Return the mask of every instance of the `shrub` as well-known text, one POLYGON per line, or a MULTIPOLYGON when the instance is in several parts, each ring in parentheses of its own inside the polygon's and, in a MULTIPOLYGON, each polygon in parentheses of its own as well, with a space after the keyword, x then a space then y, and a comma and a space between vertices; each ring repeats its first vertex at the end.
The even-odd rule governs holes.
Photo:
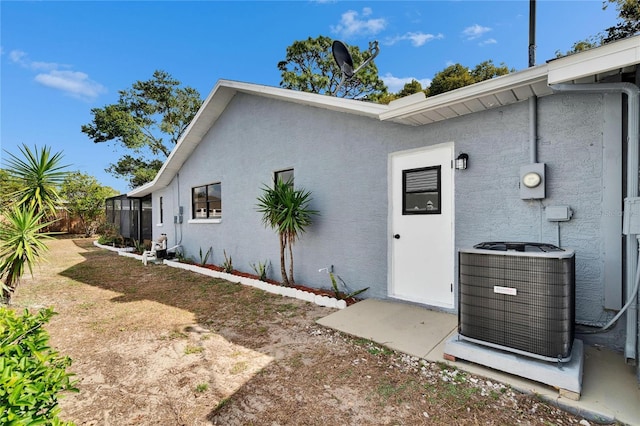
POLYGON ((72 425, 73 423, 62 422, 58 416, 59 412, 58 401, 59 393, 63 391, 78 391, 71 380, 72 374, 66 372, 66 368, 71 365, 71 359, 60 355, 48 345, 49 335, 42 327, 56 313, 50 308, 33 315, 26 310, 22 316, 17 316, 14 311, 1 307, 0 312, 0 424, 7 425, 72 425))
POLYGON ((124 238, 119 234, 117 229, 115 225, 107 222, 103 222, 98 226, 97 233, 99 234, 98 243, 100 244, 107 245, 111 244, 120 246, 124 244, 124 238))

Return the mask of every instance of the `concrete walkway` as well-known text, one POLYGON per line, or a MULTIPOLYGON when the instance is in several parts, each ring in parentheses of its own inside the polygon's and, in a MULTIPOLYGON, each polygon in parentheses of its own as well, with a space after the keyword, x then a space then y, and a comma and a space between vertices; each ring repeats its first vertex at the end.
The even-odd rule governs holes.
POLYGON ((640 425, 640 390, 633 366, 626 365, 623 355, 600 348, 585 346, 581 396, 577 402, 559 395, 558 390, 543 384, 462 360, 453 362, 443 359, 445 342, 457 332, 457 315, 433 311, 412 304, 372 299, 367 299, 318 320, 319 324, 354 336, 369 339, 392 349, 434 362, 442 362, 450 364, 461 370, 507 384, 519 391, 538 394, 547 401, 551 401, 570 411, 591 419, 615 420, 630 425, 640 425))

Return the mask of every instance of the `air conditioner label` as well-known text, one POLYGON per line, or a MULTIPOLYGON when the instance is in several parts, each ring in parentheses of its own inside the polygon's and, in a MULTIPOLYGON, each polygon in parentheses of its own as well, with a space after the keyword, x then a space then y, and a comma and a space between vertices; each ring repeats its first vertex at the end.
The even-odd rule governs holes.
POLYGON ((517 294, 517 289, 515 288, 505 287, 499 286, 495 286, 493 287, 494 293, 496 293, 509 295, 516 296, 517 294))

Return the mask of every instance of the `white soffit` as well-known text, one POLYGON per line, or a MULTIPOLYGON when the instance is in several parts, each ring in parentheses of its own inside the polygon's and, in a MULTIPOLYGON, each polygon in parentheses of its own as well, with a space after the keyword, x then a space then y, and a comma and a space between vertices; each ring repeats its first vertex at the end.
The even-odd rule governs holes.
POLYGON ((552 60, 548 64, 549 75, 548 76, 548 82, 550 85, 560 83, 571 82, 587 78, 601 74, 606 74, 613 70, 617 70, 640 63, 640 36, 634 36, 583 52, 552 60))
POLYGON ((534 95, 543 96, 553 94, 547 83, 547 64, 545 64, 502 76, 431 97, 421 99, 416 97, 413 102, 392 102, 387 111, 380 114, 380 120, 417 126, 462 116, 468 114, 499 107, 522 101, 534 95))

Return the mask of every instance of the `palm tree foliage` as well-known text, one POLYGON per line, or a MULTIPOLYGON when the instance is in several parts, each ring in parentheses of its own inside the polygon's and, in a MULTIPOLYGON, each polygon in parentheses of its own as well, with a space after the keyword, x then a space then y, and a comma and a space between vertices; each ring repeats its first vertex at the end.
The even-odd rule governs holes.
POLYGON ((47 247, 45 241, 51 238, 49 234, 41 232, 54 222, 46 222, 46 216, 55 216, 56 210, 60 205, 59 187, 67 173, 62 170, 67 166, 61 165, 62 152, 52 154, 50 147, 31 149, 24 144, 19 149, 24 158, 8 153, 6 173, 7 180, 12 182, 12 192, 7 195, 7 203, 2 206, 2 213, 0 221, 0 281, 0 300, 9 303, 12 295, 27 267, 32 274, 33 267, 47 247))
POLYGON ((62 152, 51 154, 51 148, 46 146, 40 149, 36 146, 33 151, 23 144, 19 149, 24 159, 8 152, 7 171, 11 178, 21 183, 21 188, 12 194, 12 198, 16 199, 17 206, 25 206, 32 207, 35 213, 44 213, 43 217, 50 216, 55 216, 60 200, 58 189, 67 174, 63 169, 68 166, 61 164, 62 152))
POLYGON ((292 247, 312 222, 312 216, 319 213, 309 207, 311 200, 311 193, 303 189, 295 189, 291 183, 277 180, 273 187, 264 185, 262 189, 263 193, 258 197, 257 210, 263 214, 262 221, 264 225, 275 230, 279 234, 281 272, 283 284, 287 286, 294 284, 294 267, 292 247), (289 256, 289 273, 287 276, 285 254, 288 250, 289 256))
POLYGON ((44 212, 37 212, 35 206, 15 206, 5 211, 3 222, 0 227, 0 279, 4 279, 4 284, 0 282, 1 292, 0 301, 9 303, 12 295, 27 267, 30 273, 33 274, 33 266, 47 248, 45 241, 52 238, 49 234, 40 231, 52 223, 43 221, 44 212))

